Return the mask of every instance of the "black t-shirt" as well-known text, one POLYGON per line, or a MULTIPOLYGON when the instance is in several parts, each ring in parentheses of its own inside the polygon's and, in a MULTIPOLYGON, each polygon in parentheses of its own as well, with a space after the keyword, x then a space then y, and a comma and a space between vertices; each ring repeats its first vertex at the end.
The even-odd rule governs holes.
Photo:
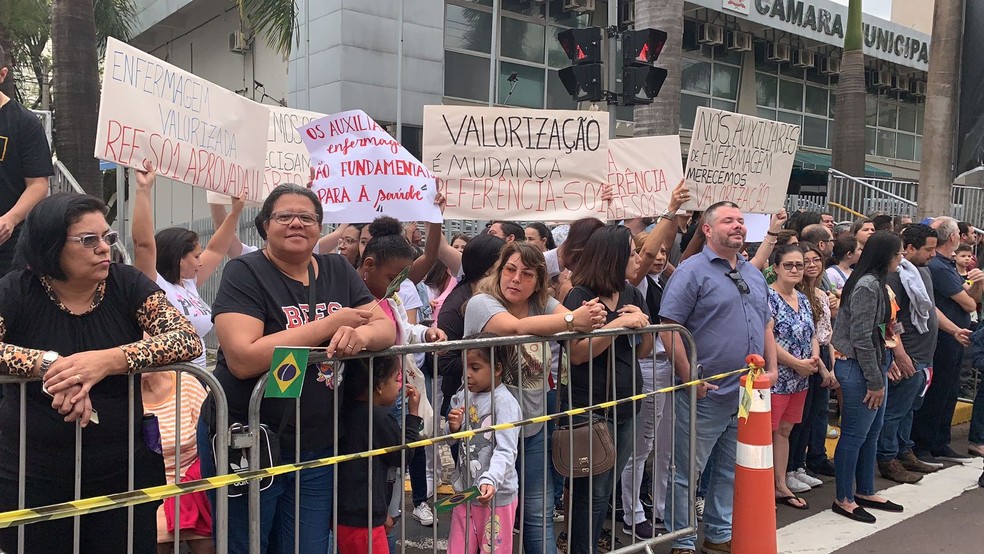
MULTIPOLYGON (((618 399, 624 398, 641 393, 643 382, 638 360, 633 357, 632 341, 637 339, 638 335, 623 335, 616 338, 612 346, 595 356, 593 360, 593 367, 591 392, 589 397, 589 364, 572 364, 569 379, 571 391, 572 407, 584 407, 612 399, 610 392, 606 393, 606 388, 611 370, 608 364, 610 357, 610 349, 614 347, 615 370, 612 385, 618 399)), ((607 324, 619 317, 618 310, 628 304, 635 305, 648 315, 648 310, 645 299, 637 288, 627 283, 620 295, 615 310, 607 312, 607 324)), ((568 294, 564 302, 565 307, 572 311, 599 295, 583 287, 575 287, 568 294)), ((616 414, 619 419, 628 418, 638 411, 630 402, 616 407, 616 414)))
MULTIPOLYGON (((446 333, 449 340, 459 340, 463 338, 464 328, 464 307, 473 295, 471 284, 465 283, 459 285, 446 297, 438 317, 438 327, 446 333)), ((463 371, 462 355, 460 351, 451 351, 438 354, 438 365, 440 373, 443 377, 442 381, 443 403, 441 407, 441 413, 446 414, 449 408, 450 400, 460 387, 462 381, 463 371)))
MULTIPOLYGON (((25 270, 11 272, 0 280, 0 311, 6 327, 4 342, 27 348, 56 351, 64 357, 79 352, 112 348, 140 340, 144 337, 135 315, 148 296, 161 289, 132 266, 111 264, 103 299, 95 309, 85 315, 74 315, 63 310, 52 300, 37 277, 25 270)), ((128 446, 128 376, 115 375, 106 378, 91 389, 90 396, 93 407, 98 411, 100 423, 87 426, 83 431, 83 480, 89 481, 126 475, 126 454, 128 446)), ((42 392, 40 380, 27 383, 27 478, 70 484, 73 478, 75 433, 75 424, 63 422, 63 416, 51 407, 51 399, 42 392)), ((13 463, 0 464, 0 476, 16 479, 19 436, 20 385, 5 383, 3 399, 0 403, 0 457, 13 463)), ((135 444, 142 445, 140 420, 143 412, 139 376, 135 379, 133 408, 135 444)))
MULTIPOLYGON (((43 127, 36 116, 19 103, 12 100, 0 107, 0 215, 7 213, 16 203, 26 188, 25 179, 50 176, 54 174, 48 142, 43 127)), ((11 238, 0 245, 0 275, 8 272, 19 232, 19 226, 11 238)))
MULTIPOLYGON (((238 313, 247 315, 263 322, 265 336, 304 324, 308 317, 309 290, 303 284, 284 275, 260 250, 231 260, 223 270, 222 279, 212 310, 213 318, 224 313, 238 313)), ((332 364, 308 365, 301 397, 301 446, 304 451, 320 450, 331 446, 333 438, 333 412, 336 376, 328 374, 335 369, 332 364)), ((371 303, 375 299, 350 263, 339 255, 314 255, 318 265, 316 319, 321 319, 341 308, 355 307, 371 303)), ((247 423, 250 396, 258 378, 240 379, 229 371, 224 353, 220 344, 214 374, 223 387, 229 403, 230 421, 247 423)), ((261 403, 261 421, 275 431, 279 430, 286 412, 287 421, 281 439, 281 448, 294 449, 293 399, 266 399, 261 403)), ((344 430, 339 422, 340 433, 344 430)))

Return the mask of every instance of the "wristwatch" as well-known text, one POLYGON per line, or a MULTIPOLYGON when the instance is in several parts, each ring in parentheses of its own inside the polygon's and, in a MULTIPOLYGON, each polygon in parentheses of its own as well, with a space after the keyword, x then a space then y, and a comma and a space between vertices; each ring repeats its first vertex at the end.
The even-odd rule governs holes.
POLYGON ((42 356, 40 365, 39 370, 39 376, 43 379, 46 373, 50 367, 59 357, 59 353, 52 351, 46 351, 42 356))
POLYGON ((571 332, 575 331, 574 322, 574 316, 573 312, 569 312, 564 316, 564 320, 566 323, 568 331, 571 332))

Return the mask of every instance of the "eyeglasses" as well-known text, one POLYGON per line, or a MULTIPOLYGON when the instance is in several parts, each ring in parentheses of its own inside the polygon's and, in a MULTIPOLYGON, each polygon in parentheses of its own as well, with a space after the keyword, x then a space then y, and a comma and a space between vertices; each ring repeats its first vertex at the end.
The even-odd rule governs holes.
POLYGON ((271 215, 271 219, 282 225, 290 225, 295 218, 299 220, 303 227, 308 227, 313 226, 318 224, 318 219, 314 214, 306 213, 280 212, 271 215))
POLYGON ((817 265, 821 265, 822 261, 820 258, 811 258, 805 260, 805 264, 806 266, 817 265))
POLYGON ((350 237, 341 237, 341 242, 348 245, 353 245, 359 243, 358 239, 357 239, 350 237))
POLYGON ((83 248, 90 248, 94 249, 98 247, 101 242, 105 242, 107 246, 112 246, 118 242, 118 233, 115 231, 110 231, 102 235, 92 234, 88 234, 80 236, 70 236, 66 237, 66 240, 80 243, 83 248))
POLYGON ((516 266, 509 264, 503 266, 502 273, 505 277, 510 278, 514 277, 519 272, 521 280, 526 281, 536 280, 537 276, 537 272, 529 269, 523 269, 521 272, 516 266))
POLYGON ((742 277, 740 273, 737 269, 733 269, 725 274, 730 278, 734 283, 741 294, 749 294, 750 290, 749 286, 742 277))
POLYGON ((781 265, 784 270, 789 271, 802 271, 806 265, 802 262, 785 262, 781 264, 781 265))

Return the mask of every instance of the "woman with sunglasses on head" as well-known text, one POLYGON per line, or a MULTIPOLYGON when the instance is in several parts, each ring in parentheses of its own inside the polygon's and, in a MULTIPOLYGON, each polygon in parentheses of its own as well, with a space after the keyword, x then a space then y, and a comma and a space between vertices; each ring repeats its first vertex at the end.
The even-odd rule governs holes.
POLYGON ((891 354, 885 345, 895 340, 892 321, 896 308, 886 286, 886 276, 897 269, 903 254, 900 236, 887 231, 877 231, 868 238, 858 263, 843 289, 839 314, 834 324, 832 343, 839 355, 835 363, 835 373, 843 394, 841 413, 841 436, 835 452, 836 497, 831 509, 836 513, 859 522, 875 523, 877 519, 864 508, 901 513, 901 506, 876 495, 874 475, 878 437, 883 423, 887 371, 891 363, 891 354))
POLYGON ((819 346, 816 336, 812 308, 806 295, 795 288, 802 282, 805 267, 803 251, 796 244, 787 244, 778 247, 774 253, 773 264, 777 278, 768 289, 769 304, 774 322, 773 331, 777 344, 778 366, 778 378, 772 387, 772 402, 773 458, 777 501, 800 510, 808 509, 808 504, 803 498, 795 497, 795 493, 808 491, 811 487, 798 479, 795 472, 786 473, 789 451, 789 436, 793 426, 802 420, 804 403, 809 385, 809 377, 820 370, 819 346))
MULTIPOLYGON (((257 381, 270 369, 275 346, 325 347, 328 357, 355 355, 363 350, 380 350, 393 346, 396 336, 394 325, 380 309, 372 309, 375 299, 350 262, 336 254, 313 255, 320 233, 323 214, 321 203, 311 190, 294 185, 280 185, 270 193, 255 219, 256 228, 266 243, 264 249, 238 257, 226 264, 213 308, 213 318, 219 343, 215 373, 227 396, 230 423, 247 423, 250 396, 257 381)), ((261 552, 293 552, 296 539, 302 552, 327 552, 333 495, 333 470, 328 466, 275 477, 272 486, 261 492, 261 552), (294 537, 294 501, 301 502, 300 537, 294 537), (295 479, 301 479, 301 498, 294 498, 295 479)), ((281 464, 332 456, 335 424, 343 431, 344 421, 334 422, 336 379, 334 363, 311 364, 305 371, 299 421, 295 421, 293 399, 263 398, 260 411, 261 423, 279 432, 281 464), (299 426, 301 459, 295 461, 295 426, 299 426)), ((249 549, 248 501, 246 495, 229 499, 229 551, 241 552, 249 549)), ((202 417, 197 431, 203 476, 215 475, 212 440, 214 422, 202 417)))
MULTIPOLYGON (((0 511, 18 508, 18 460, 20 425, 26 427, 25 506, 41 506, 128 490, 128 444, 133 440, 134 489, 164 484, 164 460, 145 443, 142 427, 141 377, 129 377, 135 370, 193 360, 201 354, 202 344, 191 323, 170 304, 161 289, 134 267, 110 263, 111 246, 119 239, 105 219, 106 208, 101 200, 85 195, 62 193, 43 199, 26 217, 17 246, 16 266, 22 268, 7 274, 0 282, 0 364, 5 374, 42 379, 38 382, 3 384, 4 396, 0 404, 0 453, 7 462, 0 465, 0 511), (74 482, 76 423, 81 423, 81 493, 76 497, 74 482), (128 390, 133 382, 133 409, 128 409, 128 390), (26 422, 20 419, 22 399, 26 408, 26 422)), ((80 541, 77 551, 115 553, 156 551, 156 502, 133 507, 133 542, 127 541, 127 511, 120 510, 82 516, 79 523, 80 541)), ((71 518, 25 526, 25 552, 73 553, 73 523, 71 518)), ((18 550, 18 527, 0 530, 0 549, 11 553, 18 550)))
MULTIPOLYGON (((504 246, 491 274, 480 282, 473 297, 465 307, 464 336, 485 332, 501 336, 528 335, 548 336, 567 331, 589 332, 603 324, 603 310, 597 299, 590 299, 569 310, 551 297, 545 258, 537 247, 526 242, 510 242, 504 246)), ((523 427, 523 500, 524 546, 527 552, 556 552, 553 530, 553 513, 554 497, 552 476, 543 472, 547 441, 544 423, 523 427)), ((523 344, 519 379, 506 384, 520 404, 524 417, 529 418, 551 413, 545 402, 550 387, 544 361, 550 359, 550 342, 523 344)))

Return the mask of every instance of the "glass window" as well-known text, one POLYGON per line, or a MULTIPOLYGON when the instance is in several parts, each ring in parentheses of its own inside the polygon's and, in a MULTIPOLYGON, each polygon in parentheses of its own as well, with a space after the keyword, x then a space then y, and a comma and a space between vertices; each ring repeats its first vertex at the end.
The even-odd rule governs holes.
POLYGON ((682 82, 681 86, 682 90, 708 94, 710 94, 711 80, 711 64, 705 61, 682 58, 681 62, 682 68, 682 82))
POLYGON ((742 63, 744 53, 731 50, 723 45, 718 45, 713 48, 713 54, 714 60, 740 66, 742 63))
POLYGON ((898 105, 894 103, 884 102, 878 102, 878 126, 893 129, 897 128, 898 105))
POLYGON ((500 62, 499 67, 498 92, 498 103, 513 106, 521 106, 533 108, 542 108, 544 100, 544 69, 507 62, 500 62), (517 73, 518 81, 514 83, 509 82, 508 78, 513 72, 517 73), (511 97, 508 91, 515 85, 511 97))
POLYGON ((540 2, 531 2, 527 0, 501 0, 501 9, 504 11, 514 12, 520 14, 542 18, 544 15, 544 11, 545 5, 540 2))
POLYGON ((827 85, 829 82, 828 76, 819 72, 816 67, 806 68, 806 77, 807 81, 815 83, 822 85, 827 85))
MULTIPOLYGON (((794 113, 779 111, 777 117, 777 121, 797 125, 802 125, 802 117, 799 113, 794 113)), ((802 141, 802 135, 801 138, 802 141)))
POLYGON ((717 109, 723 110, 731 112, 736 112, 736 102, 732 101, 717 99, 711 99, 711 107, 717 109))
POLYGON ((787 63, 779 64, 779 75, 785 76, 800 80, 803 80, 804 76, 804 70, 800 68, 794 68, 791 64, 787 63))
POLYGON ((445 37, 445 47, 470 50, 486 53, 490 53, 491 47, 492 17, 490 13, 448 4, 446 8, 445 37))
POLYGON ((805 116, 802 131, 802 141, 805 146, 826 147, 827 120, 813 117, 805 116))
POLYGON ((870 127, 866 127, 865 136, 865 147, 867 155, 874 155, 876 151, 876 132, 874 128, 870 127))
POLYGON ((546 109, 576 109, 577 104, 572 98, 563 85, 558 75, 558 71, 550 70, 548 72, 546 109))
POLYGON ((874 97, 870 95, 866 95, 866 112, 865 121, 866 125, 870 125, 873 126, 877 124, 877 101, 874 97))
POLYGON ((917 109, 916 126, 916 132, 919 134, 923 134, 924 130, 923 131, 924 118, 925 112, 924 105, 920 105, 917 109))
POLYGON ((686 129, 692 129, 695 119, 698 106, 708 106, 708 100, 707 98, 686 94, 681 94, 681 105, 680 114, 681 128, 686 129))
POLYGON ((736 67, 715 63, 713 69, 712 96, 725 98, 736 101, 738 92, 740 69, 736 67))
POLYGON ((828 113, 827 98, 827 89, 807 85, 805 99, 805 113, 824 116, 828 113))
POLYGON ((757 105, 762 106, 775 107, 777 104, 777 95, 778 79, 774 76, 756 72, 756 101, 757 105))
POLYGON ((902 104, 899 109, 898 119, 898 128, 903 131, 915 132, 916 128, 916 119, 917 111, 915 106, 902 104))
POLYGON ((836 92, 832 89, 829 94, 829 117, 833 118, 835 114, 836 96, 836 92))
POLYGON ((562 29, 555 27, 549 27, 545 38, 547 53, 547 62, 550 67, 561 69, 572 64, 560 44, 557 35, 562 29))
POLYGON ((796 111, 803 111, 803 84, 781 79, 779 81, 778 104, 779 108, 796 111))
POLYGON ((500 48, 501 56, 539 63, 544 63, 544 42, 545 26, 529 23, 504 16, 501 20, 500 48))
POLYGON ((757 108, 757 116, 761 118, 776 121, 776 110, 763 108, 757 108))
POLYGON ((902 133, 898 133, 897 138, 897 152, 896 154, 899 159, 910 160, 915 160, 915 136, 902 133))
POLYGON ((922 141, 922 137, 916 137, 915 141, 915 145, 914 160, 917 161, 921 161, 922 157, 921 146, 922 141))
POLYGON ((893 131, 878 130, 876 155, 891 158, 896 158, 896 133, 893 131))
POLYGON ((489 96, 489 59, 453 52, 445 51, 445 81, 444 90, 446 96, 453 97, 487 101, 489 96))
MULTIPOLYGON (((569 27, 582 28, 590 26, 607 26, 607 9, 600 6, 596 8, 595 12, 588 12, 580 13, 576 11, 565 9, 565 0, 549 0, 549 20, 553 23, 555 23, 569 27)), ((515 3, 535 3, 528 0, 520 0, 515 3)), ((487 0, 491 6, 492 0, 487 0)))
POLYGON ((492 7, 493 5, 493 0, 460 0, 458 1, 468 2, 485 6, 492 7))

